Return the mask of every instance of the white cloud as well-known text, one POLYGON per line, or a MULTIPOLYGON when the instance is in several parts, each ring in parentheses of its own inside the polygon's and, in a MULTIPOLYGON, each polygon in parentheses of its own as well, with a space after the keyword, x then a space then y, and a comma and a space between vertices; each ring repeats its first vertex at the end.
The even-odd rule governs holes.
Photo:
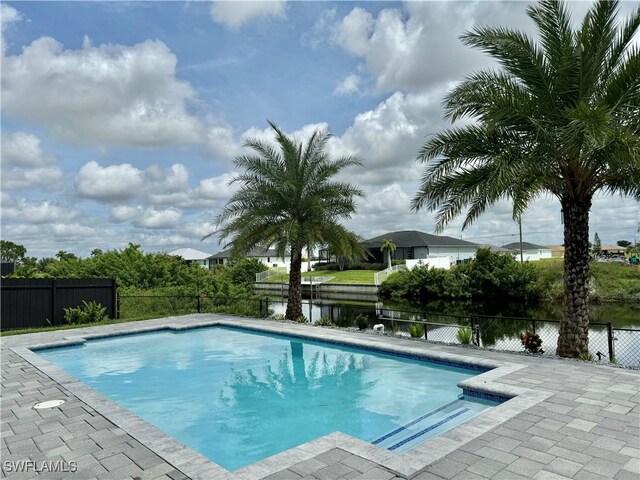
POLYGON ((241 153, 242 149, 235 139, 233 130, 226 124, 209 127, 207 131, 205 145, 206 151, 215 158, 228 159, 232 159, 241 153))
POLYGON ((134 222, 135 225, 141 227, 155 229, 166 229, 176 227, 183 217, 180 210, 173 208, 162 210, 149 209, 142 211, 134 222))
POLYGON ((282 19, 286 18, 286 1, 274 0, 261 1, 243 0, 238 0, 234 1, 214 1, 211 5, 210 13, 212 18, 215 23, 219 23, 232 30, 237 30, 248 24, 264 18, 275 19, 282 19))
POLYGON ((34 202, 23 199, 11 205, 3 205, 2 212, 3 220, 11 219, 18 220, 22 223, 37 224, 45 224, 53 222, 58 222, 70 220, 78 216, 78 212, 74 209, 54 204, 55 203, 49 201, 39 202, 34 202))
POLYGON ((2 57, 3 73, 2 89, 3 111, 9 116, 39 124, 58 137, 79 144, 118 145, 152 147, 200 141, 202 125, 187 110, 187 104, 196 97, 189 84, 176 78, 176 57, 163 42, 149 40, 133 46, 113 45, 104 44, 93 48, 88 40, 80 50, 65 49, 53 38, 41 37, 25 47, 19 55, 2 57))
POLYGON ((75 223, 71 224, 65 223, 57 223, 51 225, 51 229, 54 235, 60 237, 74 237, 92 235, 96 234, 96 230, 94 228, 79 224, 75 223))
POLYGON ((12 165, 26 167, 40 167, 54 163, 56 160, 55 156, 43 152, 40 145, 41 141, 37 136, 23 132, 14 132, 16 133, 3 134, 1 146, 2 160, 2 165, 12 165))
POLYGON ((112 222, 119 223, 125 222, 133 219, 139 214, 139 209, 137 208, 125 205, 120 205, 113 207, 110 211, 110 217, 109 217, 112 222))
POLYGON ((38 187, 48 191, 55 190, 62 186, 63 172, 59 167, 45 167, 41 168, 34 168, 28 169, 14 168, 10 169, 2 168, 1 185, 4 190, 11 190, 28 189, 34 187, 38 187))
POLYGON ((77 195, 87 198, 104 201, 113 201, 131 198, 137 195, 144 182, 143 172, 129 164, 112 165, 105 167, 101 167, 96 161, 91 161, 83 166, 80 170, 76 178, 75 187, 77 195))
POLYGON ((199 185, 195 190, 196 196, 203 199, 212 200, 226 200, 237 190, 238 186, 237 184, 228 185, 234 176, 230 173, 226 173, 216 177, 211 177, 200 181, 199 185))
POLYGON ((466 73, 489 64, 489 60, 479 52, 462 45, 457 36, 477 23, 500 23, 500 18, 508 19, 507 24, 516 27, 524 22, 526 5, 521 2, 405 2, 402 9, 384 9, 375 17, 369 12, 359 7, 355 8, 338 22, 333 29, 333 40, 347 52, 363 60, 362 68, 373 76, 378 91, 391 91, 399 89, 407 91, 417 91, 439 83, 458 79, 466 73))
POLYGON ((338 96, 343 96, 362 93, 361 88, 361 83, 362 79, 358 75, 350 74, 338 83, 333 93, 338 96))
POLYGON ((1 42, 0 50, 3 56, 6 48, 6 43, 4 38, 4 34, 5 30, 8 26, 21 20, 22 16, 18 11, 9 5, 2 3, 0 6, 0 44, 1 42))

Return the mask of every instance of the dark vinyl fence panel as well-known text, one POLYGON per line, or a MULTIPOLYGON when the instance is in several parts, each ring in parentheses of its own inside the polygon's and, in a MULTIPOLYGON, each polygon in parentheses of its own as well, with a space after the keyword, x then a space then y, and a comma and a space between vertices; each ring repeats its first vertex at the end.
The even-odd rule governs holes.
POLYGON ((106 313, 110 318, 114 318, 116 314, 116 287, 115 280, 94 278, 86 279, 3 279, 1 281, 1 289, 0 325, 2 330, 41 327, 50 325, 59 325, 64 323, 64 308, 77 307, 82 305, 83 301, 94 301, 106 307, 106 313))

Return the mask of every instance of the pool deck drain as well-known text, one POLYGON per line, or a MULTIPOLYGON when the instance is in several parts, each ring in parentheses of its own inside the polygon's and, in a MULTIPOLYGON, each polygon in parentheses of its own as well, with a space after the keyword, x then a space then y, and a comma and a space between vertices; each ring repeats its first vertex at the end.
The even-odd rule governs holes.
POLYGON ((371 480, 410 477, 420 479, 563 479, 637 479, 640 475, 640 372, 582 363, 517 355, 411 341, 279 322, 205 314, 61 331, 2 337, 2 393, 1 398, 2 476, 8 478, 101 478, 180 479, 184 478, 241 479, 321 479, 358 478, 371 480), (518 397, 482 415, 401 455, 337 432, 230 473, 222 469, 43 360, 27 348, 52 343, 74 344, 97 335, 106 336, 167 326, 179 329, 215 322, 309 336, 321 335, 327 339, 450 359, 454 356, 478 363, 502 366, 466 381, 464 387, 483 392, 518 397), (53 399, 65 399, 63 406, 34 411, 33 404, 53 399))

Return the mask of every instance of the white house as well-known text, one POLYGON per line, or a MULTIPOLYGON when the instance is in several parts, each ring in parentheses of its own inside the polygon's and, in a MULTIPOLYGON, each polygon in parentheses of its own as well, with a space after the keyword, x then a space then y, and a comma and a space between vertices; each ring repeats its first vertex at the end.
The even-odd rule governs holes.
MULTIPOLYGON (((447 236, 438 236, 415 230, 391 232, 363 241, 363 245, 370 251, 376 262, 387 263, 388 259, 388 253, 380 251, 383 240, 390 240, 396 245, 396 249, 392 256, 392 260, 399 259, 411 260, 430 259, 447 259, 450 265, 464 262, 475 258, 476 252, 481 245, 447 236)), ((423 263, 444 265, 443 260, 423 263)))
MULTIPOLYGON (((244 256, 243 258, 256 259, 270 267, 288 267, 290 264, 290 257, 286 254, 284 258, 277 256, 275 249, 254 249, 244 256)), ((225 265, 229 262, 231 254, 231 249, 227 249, 210 256, 208 258, 210 266, 219 265, 225 265)))
POLYGON ((522 257, 524 261, 536 261, 548 258, 552 258, 552 252, 551 248, 534 244, 527 242, 514 242, 502 246, 502 248, 510 250, 515 255, 515 259, 519 261, 521 257, 520 252, 522 249, 522 257))
POLYGON ((210 254, 197 250, 189 248, 181 248, 168 253, 168 255, 181 257, 185 262, 199 265, 205 268, 209 268, 209 263, 208 259, 210 256, 210 254))

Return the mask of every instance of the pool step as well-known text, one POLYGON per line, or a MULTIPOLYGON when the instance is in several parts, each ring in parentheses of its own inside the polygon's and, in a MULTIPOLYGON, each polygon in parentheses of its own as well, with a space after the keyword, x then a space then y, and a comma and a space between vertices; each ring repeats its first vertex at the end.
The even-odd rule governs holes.
POLYGON ((406 451, 434 435, 450 428, 450 427, 466 417, 473 416, 473 412, 465 406, 465 401, 459 398, 430 412, 422 415, 400 427, 393 430, 373 441, 372 443, 392 451, 401 452, 406 451))

